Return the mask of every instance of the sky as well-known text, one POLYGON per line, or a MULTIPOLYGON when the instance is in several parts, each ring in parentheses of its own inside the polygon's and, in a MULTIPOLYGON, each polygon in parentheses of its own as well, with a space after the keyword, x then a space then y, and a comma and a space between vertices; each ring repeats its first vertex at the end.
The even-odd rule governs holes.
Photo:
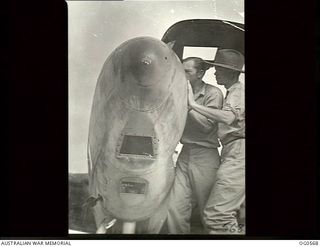
MULTIPOLYGON (((160 39, 169 27, 179 21, 189 19, 220 19, 244 23, 244 15, 243 10, 244 4, 243 0, 223 0, 201 1, 147 1, 67 1, 68 5, 68 40, 69 76, 68 80, 69 96, 69 173, 87 173, 87 160, 86 153, 90 114, 93 96, 98 76, 104 62, 112 51, 122 43, 132 38, 142 36, 149 36, 160 39)), ((206 74, 204 78, 206 82, 217 86, 214 80, 214 69, 210 69, 206 74)), ((243 74, 240 80, 244 81, 243 74)), ((224 93, 224 88, 220 87, 224 93)))

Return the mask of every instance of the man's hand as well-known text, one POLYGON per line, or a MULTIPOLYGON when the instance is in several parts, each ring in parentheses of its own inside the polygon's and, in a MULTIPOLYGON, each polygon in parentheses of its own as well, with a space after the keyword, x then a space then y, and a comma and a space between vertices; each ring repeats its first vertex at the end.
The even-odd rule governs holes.
POLYGON ((194 99, 194 96, 192 87, 189 81, 189 80, 187 81, 188 85, 188 103, 189 109, 192 109, 193 107, 196 103, 194 99))

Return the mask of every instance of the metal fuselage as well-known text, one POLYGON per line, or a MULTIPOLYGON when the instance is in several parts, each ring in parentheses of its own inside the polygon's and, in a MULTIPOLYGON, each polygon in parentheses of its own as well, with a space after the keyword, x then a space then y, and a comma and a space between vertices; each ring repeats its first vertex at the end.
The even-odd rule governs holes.
POLYGON ((88 151, 90 183, 90 194, 96 197, 100 195, 103 199, 99 206, 95 208, 95 218, 98 225, 108 214, 123 221, 135 222, 147 219, 155 213, 168 195, 174 179, 174 167, 172 155, 182 135, 187 114, 187 86, 186 79, 182 64, 174 52, 162 41, 147 36, 130 40, 122 44, 109 56, 104 64, 97 83, 91 113, 88 144, 88 151))

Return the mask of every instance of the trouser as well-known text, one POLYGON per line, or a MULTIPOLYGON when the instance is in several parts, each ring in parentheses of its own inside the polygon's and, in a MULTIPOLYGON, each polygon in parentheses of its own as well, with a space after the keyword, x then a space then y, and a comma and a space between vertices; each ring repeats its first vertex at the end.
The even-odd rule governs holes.
POLYGON ((192 146, 184 145, 184 146, 178 158, 176 168, 176 177, 172 189, 170 193, 169 202, 167 222, 167 226, 169 234, 186 234, 190 233, 190 219, 192 211, 192 198, 194 197, 198 204, 202 218, 202 213, 214 182, 217 170, 220 164, 220 157, 217 148, 206 148, 198 146, 192 146))
POLYGON ((223 147, 221 155, 221 164, 218 170, 215 184, 211 192, 204 210, 204 220, 206 227, 210 234, 244 234, 243 225, 238 223, 237 216, 241 206, 244 207, 245 195, 245 139, 239 139, 229 143, 223 147))

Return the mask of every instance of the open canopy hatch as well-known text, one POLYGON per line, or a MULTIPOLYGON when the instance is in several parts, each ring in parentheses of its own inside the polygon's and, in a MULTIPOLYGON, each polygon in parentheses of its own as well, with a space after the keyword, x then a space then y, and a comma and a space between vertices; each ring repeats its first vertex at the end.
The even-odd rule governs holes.
POLYGON ((167 43, 174 42, 173 49, 181 60, 183 57, 184 46, 199 47, 213 47, 229 49, 233 49, 238 51, 244 54, 245 47, 244 46, 244 24, 233 22, 220 20, 204 19, 194 19, 190 20, 186 20, 178 22, 173 25, 167 30, 162 39, 163 42, 167 43))

